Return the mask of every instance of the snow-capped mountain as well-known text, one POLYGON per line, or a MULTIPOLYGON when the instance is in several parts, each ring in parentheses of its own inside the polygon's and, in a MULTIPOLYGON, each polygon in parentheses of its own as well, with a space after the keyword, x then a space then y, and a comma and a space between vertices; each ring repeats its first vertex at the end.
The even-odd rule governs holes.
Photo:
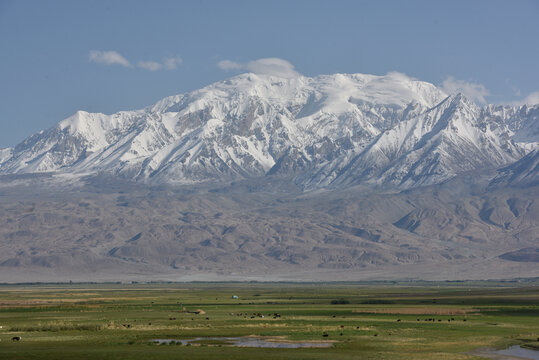
POLYGON ((529 153, 524 157, 518 161, 504 168, 500 169, 497 177, 492 180, 491 186, 501 186, 505 185, 516 186, 534 186, 539 185, 539 149, 536 148, 529 153))
POLYGON ((376 138, 365 150, 350 160, 346 159, 329 164, 308 181, 315 180, 322 184, 355 184, 365 181, 370 181, 400 185, 407 187, 419 184, 434 184, 463 172, 476 169, 495 168, 514 161, 523 155, 525 151, 512 141, 507 127, 482 121, 480 108, 461 95, 446 97, 440 104, 418 115, 402 121, 376 138))
POLYGON ((499 167, 516 161, 539 145, 538 125, 539 107, 478 107, 461 95, 449 96, 433 85, 395 73, 380 76, 357 74, 324 75, 312 78, 300 76, 287 78, 247 73, 189 93, 165 98, 154 105, 141 110, 120 112, 112 115, 94 114, 80 111, 51 128, 31 136, 12 149, 0 150, 0 174, 47 172, 82 174, 104 172, 139 181, 157 183, 193 183, 274 175, 292 176, 297 183, 308 188, 351 185, 361 183, 387 184, 405 187, 440 182, 464 171, 499 167))

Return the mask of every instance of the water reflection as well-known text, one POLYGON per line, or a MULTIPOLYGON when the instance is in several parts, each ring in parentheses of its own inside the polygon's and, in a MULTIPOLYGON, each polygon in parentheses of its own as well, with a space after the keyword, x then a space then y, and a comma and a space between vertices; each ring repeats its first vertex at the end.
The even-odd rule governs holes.
POLYGON ((290 342, 280 341, 277 339, 267 339, 256 337, 197 337, 199 338, 187 339, 155 339, 151 341, 157 344, 175 344, 180 343, 184 345, 190 344, 195 345, 205 344, 210 345, 224 345, 242 347, 271 348, 323 348, 332 346, 333 342, 290 342))

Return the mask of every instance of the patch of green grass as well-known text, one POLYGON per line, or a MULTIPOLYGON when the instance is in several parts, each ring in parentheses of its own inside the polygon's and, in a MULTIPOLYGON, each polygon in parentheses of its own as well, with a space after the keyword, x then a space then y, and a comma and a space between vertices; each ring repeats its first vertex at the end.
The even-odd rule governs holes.
POLYGON ((531 283, 493 285, 461 283, 439 284, 330 284, 191 283, 187 284, 115 284, 0 286, 0 359, 180 359, 357 359, 473 359, 467 352, 480 347, 502 348, 516 344, 537 349, 539 330, 539 287, 531 283), (202 339, 194 346, 156 346, 151 339, 191 339, 199 337, 237 337, 250 335, 278 337, 290 341, 335 341, 334 346, 327 348, 279 349, 230 347, 225 340, 202 339), (203 309, 205 314, 193 314, 188 311, 203 309), (12 336, 21 336, 21 342, 11 342, 12 336))

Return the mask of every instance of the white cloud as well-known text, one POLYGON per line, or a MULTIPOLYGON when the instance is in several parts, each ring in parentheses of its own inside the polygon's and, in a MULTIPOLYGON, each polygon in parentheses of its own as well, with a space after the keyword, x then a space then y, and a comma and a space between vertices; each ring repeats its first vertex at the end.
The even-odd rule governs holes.
MULTIPOLYGON (((117 64, 126 67, 133 68, 133 65, 125 58, 116 51, 102 51, 92 50, 89 54, 89 61, 101 64, 108 65, 117 64)), ((177 56, 175 57, 164 58, 163 62, 151 61, 140 61, 136 63, 137 67, 150 71, 156 71, 164 69, 169 70, 175 70, 183 61, 181 57, 177 56)))
POLYGON ((89 54, 89 61, 101 64, 107 65, 111 65, 116 64, 126 67, 133 67, 130 62, 116 51, 102 51, 92 50, 89 54))
POLYGON ((157 71, 162 69, 163 67, 163 65, 161 63, 153 61, 139 61, 137 64, 138 67, 151 71, 157 71))
POLYGON ((396 71, 390 71, 384 76, 395 80, 408 82, 409 81, 413 81, 417 80, 416 78, 409 76, 404 73, 403 73, 396 71))
POLYGON ((514 105, 534 105, 539 104, 539 91, 536 91, 529 94, 529 95, 522 100, 513 102, 514 105))
POLYGON ((183 60, 181 57, 177 56, 178 57, 166 58, 163 63, 165 69, 169 70, 173 70, 176 69, 177 66, 182 64, 183 60))
POLYGON ((253 72, 253 73, 271 75, 283 77, 296 77, 301 75, 294 70, 294 66, 289 62, 285 60, 277 58, 266 58, 250 61, 247 65, 247 69, 253 72))
POLYGON ((178 65, 182 64, 183 61, 181 57, 178 56, 176 57, 165 58, 162 63, 155 61, 139 61, 137 64, 138 67, 151 71, 156 71, 164 69, 168 70, 172 70, 176 69, 178 65))
POLYGON ((239 70, 244 69, 244 65, 243 65, 239 63, 228 60, 223 60, 219 62, 218 61, 217 65, 219 68, 226 71, 231 70, 239 70))
POLYGON ((482 84, 472 82, 468 82, 463 80, 458 80, 451 76, 448 76, 443 82, 441 87, 446 93, 451 94, 461 93, 473 101, 485 104, 487 103, 485 96, 491 95, 490 94, 489 90, 485 88, 482 84))
POLYGON ((230 70, 246 70, 258 74, 270 75, 280 77, 288 78, 302 76, 294 70, 294 66, 289 62, 283 59, 277 58, 263 58, 243 64, 227 60, 220 61, 217 65, 220 68, 227 71, 230 70))

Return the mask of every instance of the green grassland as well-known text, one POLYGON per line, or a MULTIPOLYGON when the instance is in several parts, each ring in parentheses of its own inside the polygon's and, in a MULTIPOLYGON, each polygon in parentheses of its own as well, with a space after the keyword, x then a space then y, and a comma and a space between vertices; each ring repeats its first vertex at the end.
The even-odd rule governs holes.
POLYGON ((534 281, 522 283, 371 283, 329 283, 323 284, 253 283, 89 284, 45 285, 2 285, 0 290, 0 359, 297 359, 479 359, 471 351, 478 348, 503 348, 516 344, 539 349, 539 285, 534 281), (222 340, 204 340, 192 345, 159 345, 151 343, 151 339, 190 339, 198 337, 238 337, 251 335, 294 341, 335 341, 330 347, 289 349, 232 347, 222 340), (20 336, 22 341, 11 341, 14 336, 20 336), (193 314, 199 308, 205 313, 193 314))

